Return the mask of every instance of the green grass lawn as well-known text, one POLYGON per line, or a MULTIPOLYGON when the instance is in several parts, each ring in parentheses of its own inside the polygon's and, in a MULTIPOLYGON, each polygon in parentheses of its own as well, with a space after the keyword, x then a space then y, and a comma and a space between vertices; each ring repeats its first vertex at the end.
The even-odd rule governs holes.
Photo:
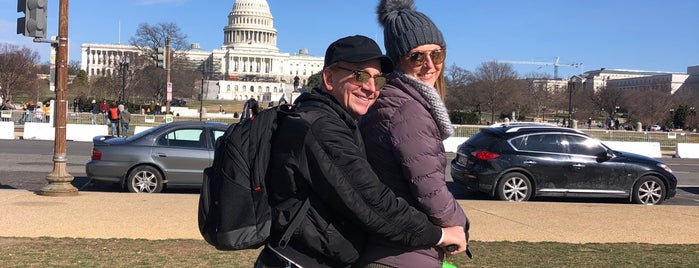
MULTIPOLYGON (((0 237, 0 262, 3 267, 186 267, 252 267, 259 250, 227 251, 218 251, 201 240, 158 240, 106 239, 42 238, 14 238, 0 237)), ((449 257, 447 261, 460 267, 696 267, 699 262, 699 245, 662 245, 627 243, 597 244, 575 244, 546 242, 540 243, 518 242, 488 242, 472 241, 471 245, 475 258, 469 259, 463 254, 453 257, 449 257)))

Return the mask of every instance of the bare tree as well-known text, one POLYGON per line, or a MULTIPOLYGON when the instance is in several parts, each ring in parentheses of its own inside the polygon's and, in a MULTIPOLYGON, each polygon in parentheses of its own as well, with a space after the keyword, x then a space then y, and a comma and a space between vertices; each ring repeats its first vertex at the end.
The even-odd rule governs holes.
MULTIPOLYGON (((166 46, 166 40, 169 35, 171 40, 170 45, 171 50, 175 52, 185 52, 189 47, 187 39, 187 35, 183 34, 180 28, 174 23, 161 23, 163 22, 152 25, 144 23, 139 25, 134 36, 130 38, 130 43, 141 51, 141 54, 151 59, 154 64, 156 62, 157 54, 157 48, 166 46)), ((182 55, 180 55, 173 53, 173 59, 182 55)))
POLYGON ((116 77, 110 76, 99 76, 90 81, 90 87, 97 90, 93 90, 94 96, 97 99, 108 100, 112 100, 116 99, 119 95, 121 90, 121 82, 116 77))
POLYGON ((547 88, 548 82, 548 75, 540 76, 537 74, 528 74, 527 77, 523 81, 525 89, 525 98, 522 100, 529 108, 530 106, 535 118, 540 118, 545 120, 545 113, 546 109, 552 107, 552 97, 555 93, 547 88))
POLYGON ((152 101, 158 104, 164 103, 166 95, 166 77, 162 74, 163 70, 153 66, 146 66, 138 72, 135 75, 133 82, 135 88, 142 89, 137 92, 133 92, 133 98, 143 100, 148 102, 152 101))
POLYGON ((682 90, 677 91, 675 95, 673 96, 674 102, 678 104, 678 106, 683 105, 687 106, 689 110, 688 116, 686 119, 686 126, 690 129, 699 128, 699 117, 697 114, 697 110, 699 110, 699 83, 691 83, 687 83, 682 90))
POLYGON ((599 89, 590 96, 593 103, 598 110, 606 112, 610 118, 614 118, 618 106, 619 108, 623 101, 623 95, 621 90, 613 86, 606 86, 599 89))
POLYGON ((462 87, 469 83, 469 80, 472 76, 471 72, 462 68, 457 66, 455 64, 446 69, 445 75, 447 84, 447 87, 453 87, 455 88, 462 87))
POLYGON ((470 72, 455 65, 453 65, 447 69, 445 77, 447 90, 446 91, 447 96, 445 102, 447 108, 451 110, 469 110, 470 98, 473 97, 468 95, 466 87, 469 83, 469 79, 473 76, 470 72))
POLYGON ((0 95, 3 100, 12 100, 13 95, 24 93, 32 93, 36 91, 38 84, 37 74, 39 69, 38 64, 39 56, 38 52, 32 50, 26 47, 21 48, 15 45, 4 43, 0 45, 0 95))
POLYGON ((154 101, 159 104, 165 103, 166 77, 166 70, 154 68, 157 56, 157 48, 166 46, 166 40, 169 35, 170 39, 170 47, 172 54, 170 57, 171 75, 171 81, 173 85, 173 96, 186 97, 188 98, 192 96, 196 80, 201 76, 191 64, 186 59, 184 52, 189 49, 187 37, 175 23, 160 23, 153 25, 145 23, 139 25, 135 35, 130 38, 130 43, 138 48, 143 56, 142 63, 136 67, 135 77, 130 77, 130 85, 137 84, 138 92, 129 91, 131 99, 138 99, 148 101, 154 101), (149 96, 145 96, 146 93, 153 94, 149 96), (143 64, 149 62, 152 64, 143 64))
POLYGON ((481 64, 473 74, 473 81, 479 90, 484 94, 475 96, 481 98, 480 103, 484 104, 491 114, 491 122, 495 122, 495 113, 502 107, 510 102, 510 95, 511 91, 516 89, 521 85, 517 80, 518 76, 516 72, 509 63, 501 63, 494 61, 490 61, 481 64))

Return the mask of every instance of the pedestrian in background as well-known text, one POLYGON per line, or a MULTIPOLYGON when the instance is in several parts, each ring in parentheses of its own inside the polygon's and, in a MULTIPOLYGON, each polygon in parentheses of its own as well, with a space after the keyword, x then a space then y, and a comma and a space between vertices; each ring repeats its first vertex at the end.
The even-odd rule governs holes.
POLYGON ((122 104, 120 104, 119 106, 118 104, 119 115, 119 119, 121 126, 121 136, 126 137, 127 137, 130 129, 129 128, 130 121, 131 117, 131 115, 127 108, 122 104))
POLYGON ((102 113, 104 122, 104 124, 109 125, 110 123, 110 122, 108 114, 109 106, 106 101, 106 100, 103 99, 102 103, 99 106, 100 113, 102 113))
MULTIPOLYGON (((468 231, 469 222, 463 210, 446 186, 446 157, 443 141, 452 135, 454 131, 443 100, 445 96, 444 67, 446 44, 441 32, 429 17, 416 10, 412 0, 381 0, 377 8, 378 19, 384 30, 384 44, 386 53, 395 64, 394 72, 387 75, 387 83, 383 88, 377 101, 361 119, 359 125, 365 142, 368 160, 381 181, 400 197, 425 213, 434 224, 443 227, 459 226, 468 231)), ((438 246, 407 247, 389 242, 380 237, 371 236, 358 266, 415 267, 442 267, 445 251, 438 246)))
POLYGON ((51 110, 50 106, 50 102, 46 102, 43 107, 43 111, 45 119, 45 122, 50 122, 50 115, 51 110))
POLYGON ((26 116, 25 122, 33 122, 34 119, 33 119, 36 106, 32 100, 31 100, 27 103, 25 116, 26 116))
POLYGON ((98 103, 97 104, 95 99, 94 98, 91 102, 91 124, 96 124, 96 121, 97 115, 101 113, 100 109, 100 105, 98 103))
POLYGON ((108 108, 108 112, 109 120, 111 128, 111 135, 114 136, 118 136, 120 135, 119 130, 119 111, 117 106, 115 102, 112 102, 110 107, 108 108))

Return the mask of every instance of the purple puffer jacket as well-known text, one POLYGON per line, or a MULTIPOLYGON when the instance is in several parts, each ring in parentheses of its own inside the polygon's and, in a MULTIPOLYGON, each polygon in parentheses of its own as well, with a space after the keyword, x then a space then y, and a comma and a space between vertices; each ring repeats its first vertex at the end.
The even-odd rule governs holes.
MULTIPOLYGON (((464 212, 447 188, 445 179, 446 159, 444 147, 436 124, 429 111, 431 107, 417 90, 391 75, 388 82, 383 88, 377 101, 361 119, 359 125, 365 143, 368 159, 378 177, 400 197, 405 199, 413 206, 425 213, 433 223, 442 227, 453 226, 468 226, 468 220, 464 212)), ((440 267, 444 255, 440 248, 408 248, 390 244, 373 238, 366 247, 361 260, 366 263, 375 262, 396 267, 440 267)))

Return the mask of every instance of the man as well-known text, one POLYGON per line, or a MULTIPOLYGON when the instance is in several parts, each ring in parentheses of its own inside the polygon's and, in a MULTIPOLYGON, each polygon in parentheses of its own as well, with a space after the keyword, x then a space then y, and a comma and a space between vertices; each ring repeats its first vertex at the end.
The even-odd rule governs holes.
POLYGON ((94 98, 91 102, 91 124, 96 124, 97 113, 98 114, 100 114, 101 113, 99 104, 97 104, 95 99, 94 98))
POLYGON ((256 266, 319 267, 345 267, 357 260, 368 236, 378 236, 389 241, 409 246, 458 245, 454 254, 465 251, 466 243, 463 226, 441 228, 432 224, 425 215, 409 205, 405 200, 397 198, 375 175, 366 159, 363 142, 355 121, 374 103, 385 80, 381 73, 391 73, 393 65, 373 40, 363 36, 349 36, 336 41, 327 48, 323 72, 323 89, 315 89, 313 93, 305 93, 298 97, 295 103, 298 116, 288 116, 279 121, 278 128, 272 142, 272 149, 266 182, 272 213, 272 228, 270 241, 261 252, 256 266), (280 237, 295 216, 304 218, 287 242, 280 237))
POLYGON ((259 105, 255 98, 253 97, 248 100, 249 106, 250 111, 252 116, 256 116, 259 112, 259 105))
POLYGON ((119 119, 121 126, 121 132, 120 132, 122 137, 127 137, 129 132, 129 127, 131 116, 130 112, 128 110, 123 104, 119 104, 118 106, 119 114, 119 119))
POLYGON ((106 101, 106 100, 103 99, 102 103, 99 106, 100 112, 103 116, 104 123, 107 125, 111 124, 110 123, 108 114, 109 106, 106 101))
POLYGON ((111 134, 113 136, 119 137, 120 136, 119 127, 119 119, 120 117, 118 108, 115 102, 112 102, 110 107, 109 107, 107 112, 109 121, 110 122, 111 134))

